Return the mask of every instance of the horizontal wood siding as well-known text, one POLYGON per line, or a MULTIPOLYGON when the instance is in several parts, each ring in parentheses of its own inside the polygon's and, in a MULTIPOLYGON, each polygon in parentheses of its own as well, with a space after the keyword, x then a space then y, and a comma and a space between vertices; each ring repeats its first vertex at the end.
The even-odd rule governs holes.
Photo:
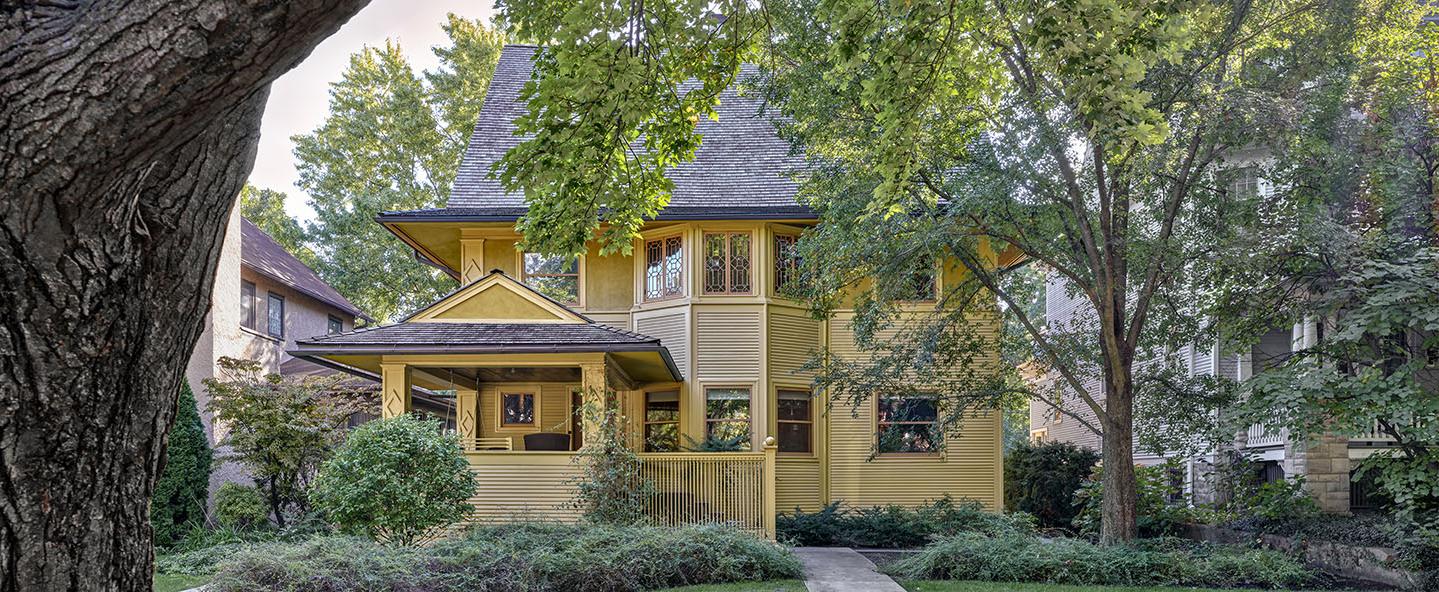
MULTIPOLYGON (((968 418, 958 433, 947 437, 945 453, 938 455, 901 455, 872 457, 875 434, 875 401, 871 398, 855 409, 839 405, 830 412, 830 498, 855 507, 888 504, 916 505, 948 495, 958 500, 975 500, 996 511, 1001 507, 1002 473, 1000 454, 1001 424, 998 412, 968 418)), ((861 356, 854 344, 849 315, 839 315, 830 322, 831 348, 840 356, 857 359, 861 356)))
POLYGON ((634 318, 635 331, 650 337, 660 339, 663 346, 667 348, 678 367, 688 374, 689 348, 689 338, 686 311, 676 311, 650 316, 634 318))
POLYGON ((759 311, 697 310, 696 315, 696 374, 700 380, 754 380, 759 378, 762 322, 762 315, 759 311))
POLYGON ((807 382, 813 378, 813 371, 800 372, 800 368, 806 363, 821 344, 820 329, 819 322, 804 316, 801 311, 786 311, 771 307, 769 335, 771 378, 780 381, 797 381, 807 382))
POLYGON ((613 327, 627 330, 631 329, 630 322, 630 314, 626 312, 587 312, 585 314, 597 323, 606 325, 613 327))
POLYGON ((776 510, 781 513, 793 513, 796 507, 809 512, 816 511, 824 504, 821 486, 821 460, 779 457, 776 462, 776 510))
POLYGON ((563 522, 575 522, 581 513, 573 507, 574 487, 571 481, 579 474, 578 469, 571 461, 574 455, 567 453, 467 453, 479 490, 470 500, 476 511, 467 519, 472 522, 554 521, 563 522))

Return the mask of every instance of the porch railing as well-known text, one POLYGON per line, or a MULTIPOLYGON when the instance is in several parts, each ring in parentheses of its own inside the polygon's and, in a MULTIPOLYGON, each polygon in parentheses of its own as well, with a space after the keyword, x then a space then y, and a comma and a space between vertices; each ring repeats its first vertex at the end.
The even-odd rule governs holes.
POLYGON ((480 437, 478 438, 460 438, 460 444, 465 451, 513 451, 513 442, 511 438, 507 437, 480 437))
POLYGON ((641 476, 653 485, 653 494, 645 501, 645 513, 653 523, 661 525, 700 524, 727 524, 773 540, 775 533, 775 469, 776 447, 772 438, 768 438, 763 452, 707 453, 641 453, 641 476))
POLYGON ((1261 424, 1254 424, 1249 428, 1247 436, 1247 447, 1253 448, 1257 447, 1280 446, 1284 445, 1288 438, 1288 430, 1280 428, 1270 429, 1261 424))

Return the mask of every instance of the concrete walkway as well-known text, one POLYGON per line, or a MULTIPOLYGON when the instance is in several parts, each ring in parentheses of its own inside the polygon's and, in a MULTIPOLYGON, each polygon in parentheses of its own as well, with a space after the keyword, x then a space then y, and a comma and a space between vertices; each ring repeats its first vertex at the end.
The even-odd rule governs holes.
POLYGON ((800 547, 793 549, 803 565, 805 583, 809 592, 904 592, 903 588, 888 576, 877 572, 873 562, 849 548, 800 547))

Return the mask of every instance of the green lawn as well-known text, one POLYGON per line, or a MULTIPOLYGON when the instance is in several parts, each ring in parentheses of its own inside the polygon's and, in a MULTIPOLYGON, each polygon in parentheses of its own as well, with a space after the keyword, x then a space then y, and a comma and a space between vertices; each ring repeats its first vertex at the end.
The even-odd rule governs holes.
POLYGON ((960 581, 906 581, 901 584, 910 592, 1226 592, 1221 590, 1205 588, 1162 587, 1094 586, 1018 583, 1007 583, 960 581))
POLYGON ((805 592, 806 588, 801 580, 777 580, 776 581, 705 585, 691 586, 668 589, 660 592, 805 592))
POLYGON ((154 592, 178 592, 196 587, 205 583, 206 578, 199 576, 160 574, 154 575, 154 592))

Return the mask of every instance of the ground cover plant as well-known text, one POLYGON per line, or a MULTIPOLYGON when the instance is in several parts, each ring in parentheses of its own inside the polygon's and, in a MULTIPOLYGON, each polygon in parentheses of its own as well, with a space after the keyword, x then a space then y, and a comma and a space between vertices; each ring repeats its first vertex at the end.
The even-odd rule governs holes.
POLYGON ((1289 589, 1315 585, 1320 581, 1318 575, 1308 570, 1298 560, 1277 551, 1199 544, 1177 539, 1151 539, 1124 545, 1099 546, 1080 539, 1042 539, 1038 537, 1017 535, 989 536, 965 533, 935 543, 915 555, 888 565, 886 571, 897 577, 908 579, 948 579, 1090 585, 1246 587, 1289 589))
POLYGON ((781 514, 776 520, 777 536, 781 541, 798 546, 839 546, 885 548, 908 548, 924 546, 935 538, 965 532, 988 534, 1033 533, 1033 518, 1023 513, 1003 514, 987 511, 977 502, 957 502, 946 497, 912 509, 897 505, 850 508, 837 501, 826 506, 817 512, 808 513, 797 508, 793 514, 781 514))
POLYGON ((687 585, 797 578, 801 572, 799 563, 785 548, 732 528, 717 526, 673 527, 517 524, 474 528, 463 536, 424 547, 398 547, 350 537, 319 537, 296 544, 270 543, 251 546, 222 563, 210 585, 215 592, 327 590, 354 592, 402 590, 516 592, 616 592, 654 590, 687 585))

